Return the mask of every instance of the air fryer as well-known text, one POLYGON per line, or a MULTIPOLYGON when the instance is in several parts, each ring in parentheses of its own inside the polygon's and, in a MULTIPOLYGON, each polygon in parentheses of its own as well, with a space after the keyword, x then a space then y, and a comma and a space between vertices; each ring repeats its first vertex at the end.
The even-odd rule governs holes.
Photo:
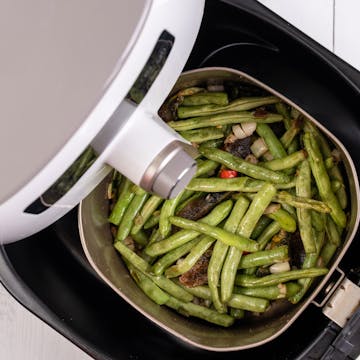
MULTIPOLYGON (((12 295, 28 309, 91 356, 97 359, 219 359, 229 359, 255 357, 273 359, 355 359, 360 353, 360 313, 359 308, 348 320, 343 329, 327 318, 319 307, 311 304, 288 330, 274 340, 262 346, 240 351, 221 353, 211 352, 194 348, 178 340, 149 321, 125 302, 97 277, 83 255, 77 228, 77 210, 76 208, 48 228, 24 240, 1 247, 0 266, 0 280, 12 295)), ((360 169, 360 111, 357 105, 360 93, 360 73, 258 3, 254 0, 222 1, 209 0, 206 4, 201 28, 193 50, 186 65, 186 70, 209 66, 222 66, 241 70, 267 84, 293 101, 333 132, 346 147, 352 157, 358 173, 360 169)), ((341 262, 339 267, 352 282, 359 285, 360 275, 358 256, 360 249, 358 233, 341 262)), ((326 294, 319 294, 317 301, 321 303, 326 294)), ((336 275, 330 281, 337 282, 336 275)))

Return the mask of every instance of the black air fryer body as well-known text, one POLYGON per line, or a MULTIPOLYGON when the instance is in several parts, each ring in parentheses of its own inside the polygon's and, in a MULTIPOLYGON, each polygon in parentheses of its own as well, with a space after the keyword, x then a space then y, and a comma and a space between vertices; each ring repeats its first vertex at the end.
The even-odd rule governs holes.
MULTIPOLYGON (((141 315, 98 279, 87 263, 82 252, 77 229, 77 213, 76 209, 52 226, 30 238, 1 248, 0 263, 0 279, 6 288, 27 308, 96 359, 164 359, 183 360, 255 358, 278 359, 321 359, 325 350, 329 353, 323 359, 351 359, 360 354, 360 339, 357 331, 360 321, 360 313, 356 314, 345 330, 339 335, 340 328, 323 316, 320 309, 311 304, 287 331, 276 339, 260 347, 236 352, 222 353, 209 352, 189 347, 162 330, 141 315)), ((360 172, 360 73, 253 0, 223 1, 208 0, 206 4, 203 22, 197 42, 186 66, 186 70, 207 66, 223 66, 238 69, 251 75, 288 97, 323 124, 343 142, 353 159, 358 172, 360 172)), ((358 282, 360 244, 359 233, 339 266, 353 282, 358 282)))

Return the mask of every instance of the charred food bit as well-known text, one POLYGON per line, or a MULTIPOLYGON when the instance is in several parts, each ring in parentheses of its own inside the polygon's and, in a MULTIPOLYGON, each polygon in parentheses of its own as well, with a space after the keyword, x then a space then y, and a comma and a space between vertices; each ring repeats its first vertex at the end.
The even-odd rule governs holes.
POLYGON ((251 152, 250 148, 251 144, 251 136, 242 139, 238 139, 237 137, 230 135, 229 135, 225 141, 224 144, 224 150, 230 153, 235 156, 242 158, 246 158, 251 152))
POLYGON ((212 252, 211 248, 204 253, 191 269, 183 274, 179 277, 179 281, 184 285, 188 287, 194 287, 202 285, 207 283, 207 270, 210 259, 212 252))
POLYGON ((213 193, 210 193, 203 197, 197 198, 189 202, 184 208, 179 211, 176 215, 187 219, 195 221, 203 217, 209 213, 215 206, 224 200, 230 197, 231 192, 217 192, 213 193))

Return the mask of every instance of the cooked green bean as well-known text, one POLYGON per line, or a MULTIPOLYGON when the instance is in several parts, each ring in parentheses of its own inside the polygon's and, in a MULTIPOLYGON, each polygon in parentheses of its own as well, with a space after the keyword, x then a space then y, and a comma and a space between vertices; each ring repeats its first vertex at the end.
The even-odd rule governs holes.
POLYGON ((278 233, 281 229, 281 225, 276 221, 272 221, 264 230, 258 238, 257 241, 259 245, 259 250, 263 250, 272 237, 278 233))
POLYGON ((267 299, 250 296, 245 295, 241 294, 232 294, 229 300, 228 301, 228 305, 234 308, 236 308, 254 312, 262 312, 266 311, 269 305, 269 301, 267 299))
POLYGON ((244 318, 245 314, 245 311, 242 309, 230 308, 230 316, 231 316, 236 319, 240 319, 244 318))
POLYGON ((290 177, 282 173, 273 171, 250 163, 225 151, 217 149, 209 149, 205 148, 200 150, 200 153, 207 158, 218 162, 226 166, 230 169, 235 170, 241 173, 259 180, 263 180, 275 183, 286 183, 290 182, 290 177))
POLYGON ((237 112, 231 112, 222 114, 196 117, 185 120, 169 121, 171 122, 166 123, 175 130, 178 131, 183 131, 212 126, 216 126, 232 124, 236 124, 246 122, 268 123, 277 122, 282 120, 282 116, 277 114, 269 113, 263 116, 259 117, 256 112, 239 111, 237 112))
POLYGON ((123 242, 118 241, 114 243, 114 245, 115 249, 130 263, 137 269, 144 273, 145 273, 149 272, 151 268, 149 263, 148 263, 134 252, 126 246, 123 242))
POLYGON ((286 104, 282 102, 279 102, 275 104, 276 111, 283 116, 283 120, 286 131, 287 130, 291 127, 293 121, 291 118, 291 116, 286 104))
MULTIPOLYGON (((206 105, 210 104, 223 105, 223 106, 228 104, 229 102, 227 93, 223 92, 200 92, 189 96, 185 96, 182 103, 183 106, 189 106, 206 105)), ((181 107, 179 107, 177 112, 181 111, 181 107)))
POLYGON ((330 207, 331 211, 330 215, 336 224, 342 228, 346 227, 346 216, 340 205, 338 198, 334 194, 331 188, 331 184, 329 176, 327 172, 324 164, 323 159, 318 146, 311 132, 305 132, 303 139, 305 148, 308 153, 311 170, 318 188, 321 199, 330 207))
POLYGON ((327 265, 333 257, 335 253, 338 248, 338 246, 333 243, 329 242, 328 242, 326 243, 325 243, 322 249, 319 257, 320 257, 322 267, 323 266, 327 266, 327 265))
POLYGON ((256 240, 272 221, 271 220, 271 219, 265 216, 261 216, 261 217, 257 223, 250 237, 251 238, 256 240))
MULTIPOLYGON (((151 256, 155 256, 164 254, 169 251, 195 238, 199 235, 199 231, 189 230, 182 230, 177 232, 165 239, 150 245, 145 248, 145 253, 151 256)), ((198 221, 205 224, 216 225, 220 223, 223 219, 227 217, 232 207, 232 200, 228 200, 221 203, 214 208, 208 215, 198 221)))
POLYGON ((139 271, 133 266, 128 262, 127 266, 131 275, 138 285, 146 295, 158 305, 163 305, 169 300, 170 296, 159 287, 150 279, 145 275, 139 271))
MULTIPOLYGON (((245 176, 230 178, 193 178, 187 186, 186 188, 193 191, 214 192, 232 191, 247 192, 251 192, 255 193, 259 191, 266 182, 262 180, 256 180, 252 178, 245 176)), ((295 186, 295 182, 288 182, 290 183, 278 184, 274 184, 276 189, 287 189, 290 187, 295 186)))
POLYGON ((151 279, 155 284, 168 293, 173 296, 181 300, 186 301, 192 301, 193 296, 176 284, 163 276, 155 276, 151 274, 151 269, 150 265, 143 259, 138 255, 127 247, 123 242, 115 242, 114 246, 119 253, 129 262, 137 269, 139 270, 151 279))
POLYGON ((250 110, 262 106, 275 103, 279 101, 279 99, 273 96, 269 96, 267 97, 258 97, 240 98, 233 101, 226 105, 221 105, 211 104, 190 106, 182 106, 178 107, 177 114, 180 119, 201 116, 207 116, 237 111, 241 111, 250 110))
POLYGON ((144 229, 146 230, 151 228, 155 226, 159 223, 160 215, 160 210, 156 210, 149 218, 144 224, 144 229))
POLYGON ((165 275, 169 278, 175 277, 180 275, 186 272, 192 268, 199 259, 209 248, 215 240, 214 238, 207 236, 203 236, 199 242, 195 245, 193 247, 188 254, 185 259, 182 259, 182 261, 170 267, 165 271, 165 275))
POLYGON ((279 139, 277 137, 272 130, 269 125, 265 124, 258 124, 256 128, 256 133, 257 131, 258 135, 262 137, 274 159, 278 159, 283 158, 287 156, 287 153, 279 139))
POLYGON ((181 131, 178 133, 183 137, 190 142, 198 143, 199 144, 206 141, 210 140, 223 138, 225 136, 222 130, 222 129, 215 127, 210 127, 206 128, 196 129, 191 130, 181 131))
POLYGON ((295 232, 297 228, 297 225, 295 219, 286 211, 280 207, 279 208, 270 213, 267 213, 266 216, 267 216, 273 220, 274 220, 280 224, 281 228, 288 232, 295 232))
MULTIPOLYGON (((311 122, 308 121, 305 123, 306 131, 310 131, 315 138, 321 149, 321 151, 325 159, 332 157, 332 152, 328 142, 326 138, 320 132, 311 122)), ((342 209, 345 209, 347 206, 347 196, 346 191, 344 185, 336 191, 336 196, 339 202, 342 209)), ((336 164, 329 170, 329 175, 331 180, 335 180, 340 181, 343 185, 344 183, 343 177, 339 168, 336 164)))
POLYGON ((200 238, 196 238, 192 240, 168 252, 156 261, 152 266, 152 271, 155 275, 159 275, 163 273, 168 266, 169 266, 186 254, 190 252, 190 251, 200 240, 200 238))
POLYGON ((201 298, 199 299, 209 300, 211 301, 212 299, 210 290, 208 286, 202 285, 191 287, 189 287, 183 284, 177 279, 176 278, 172 280, 188 292, 196 297, 201 298))
POLYGON ((304 150, 300 150, 298 151, 293 153, 289 155, 286 155, 282 158, 276 159, 269 161, 260 163, 260 165, 268 169, 276 171, 281 170, 289 169, 292 168, 298 164, 305 159, 307 155, 305 151, 304 150))
POLYGON ((170 223, 181 228, 194 231, 200 233, 210 236, 214 238, 219 239, 229 245, 235 246, 241 250, 250 252, 257 251, 258 245, 255 241, 245 237, 238 235, 233 234, 218 227, 209 225, 202 222, 198 222, 179 217, 173 216, 169 218, 170 223))
POLYGON ((284 191, 280 191, 274 196, 273 201, 282 204, 286 203, 296 208, 309 209, 323 213, 328 213, 331 211, 327 204, 321 201, 315 200, 310 197, 294 196, 284 191))
POLYGON ((131 236, 139 245, 144 246, 148 244, 149 239, 146 233, 142 230, 139 231, 134 234, 131 234, 131 236))
POLYGON ((178 311, 183 315, 192 316, 200 318, 207 321, 221 326, 228 327, 232 325, 235 319, 226 314, 219 314, 217 311, 189 302, 186 303, 178 300, 172 297, 166 302, 166 305, 178 311))
POLYGON ((293 270, 281 273, 268 275, 261 277, 240 274, 236 276, 235 284, 245 287, 270 286, 285 282, 302 278, 310 278, 325 275, 329 270, 325 268, 309 268, 305 269, 293 270))
POLYGON ((113 208, 109 217, 109 221, 115 225, 119 225, 124 215, 127 208, 135 195, 135 193, 133 190, 133 185, 130 180, 129 180, 125 178, 123 179, 124 183, 122 189, 115 204, 114 208, 113 208))
POLYGON ((292 143, 297 135, 301 130, 301 126, 302 122, 297 119, 293 121, 292 120, 290 126, 280 139, 280 141, 285 149, 289 149, 292 143))
POLYGON ((200 161, 197 161, 197 168, 195 176, 195 178, 214 173, 217 168, 218 168, 220 164, 212 160, 204 160, 200 161))
POLYGON ((276 262, 281 262, 289 260, 288 247, 289 246, 283 245, 270 250, 264 250, 249 254, 242 257, 239 264, 238 268, 241 269, 252 268, 250 267, 259 266, 270 265, 276 262))
POLYGON ((134 196, 126 210, 119 225, 118 230, 116 236, 116 241, 123 241, 130 233, 131 229, 133 225, 133 221, 147 199, 149 194, 142 190, 143 189, 138 188, 136 195, 134 196))
POLYGON ((143 206, 139 212, 134 219, 134 223, 133 226, 131 230, 131 235, 133 235, 140 231, 144 225, 158 207, 163 201, 163 199, 158 196, 152 194, 143 206))
POLYGON ((184 191, 183 189, 176 197, 172 199, 165 200, 160 212, 159 224, 159 228, 161 236, 165 238, 170 234, 171 230, 171 225, 169 221, 169 217, 173 215, 174 215, 176 208, 178 205, 180 201, 184 191))
POLYGON ((240 294, 257 297, 266 299, 270 300, 274 300, 284 298, 289 298, 297 293, 302 289, 301 285, 295 282, 288 282, 284 284, 281 283, 276 285, 269 286, 249 287, 238 287, 238 286, 234 288, 234 292, 240 294))
MULTIPOLYGON (((297 208, 298 226, 299 226, 300 236, 304 247, 305 253, 316 253, 316 247, 313 232, 311 216, 311 213, 309 209, 297 208)), ((310 166, 308 161, 303 161, 298 168, 298 174, 296 184, 296 196, 306 197, 311 198, 311 171, 310 166)))
MULTIPOLYGON (((257 223, 270 202, 276 191, 275 187, 267 182, 255 196, 245 214, 240 221, 236 233, 241 236, 250 237, 257 223)), ((224 264, 221 276, 221 298, 224 303, 229 300, 232 293, 238 266, 242 256, 242 250, 235 247, 230 247, 226 258, 224 264)))
MULTIPOLYGON (((219 285, 219 280, 221 276, 220 290, 222 294, 221 298, 224 298, 224 292, 231 295, 232 291, 232 286, 228 278, 227 266, 234 266, 230 260, 230 264, 224 264, 229 246, 221 241, 217 240, 209 263, 207 275, 208 275, 208 284, 212 295, 212 299, 215 307, 219 312, 223 312, 225 308, 224 304, 220 301, 218 285, 219 285), (224 271, 221 271, 222 267, 224 271)), ((249 205, 249 201, 243 197, 239 197, 234 206, 229 216, 224 225, 224 230, 235 233, 238 227, 240 221, 244 215, 249 205)))
POLYGON ((341 237, 339 233, 335 224, 330 216, 327 216, 326 222, 325 224, 325 228, 328 239, 330 242, 337 246, 340 246, 341 242, 341 237))

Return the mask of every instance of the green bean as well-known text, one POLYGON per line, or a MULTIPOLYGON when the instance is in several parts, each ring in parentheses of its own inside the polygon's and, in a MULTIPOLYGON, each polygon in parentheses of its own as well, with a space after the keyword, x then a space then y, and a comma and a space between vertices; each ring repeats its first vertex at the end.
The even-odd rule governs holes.
POLYGON ((255 239, 257 239, 269 224, 272 222, 271 219, 265 216, 261 216, 261 217, 257 223, 250 237, 250 238, 255 239))
MULTIPOLYGON (((276 191, 275 187, 267 182, 255 196, 245 214, 242 218, 237 229, 236 233, 241 236, 250 237, 256 225, 272 198, 276 191)), ((223 268, 221 276, 221 298, 223 302, 228 301, 231 295, 235 281, 236 273, 242 254, 242 250, 235 247, 231 247, 228 252, 223 268)))
POLYGON ((133 184, 127 179, 125 178, 123 179, 124 183, 122 189, 119 194, 118 199, 115 204, 114 208, 113 208, 109 217, 109 221, 115 225, 119 225, 123 217, 125 212, 131 201, 135 195, 134 191, 133 190, 133 184))
POLYGON ((266 124, 258 124, 256 128, 256 133, 257 131, 258 135, 262 137, 274 159, 278 159, 283 158, 287 156, 287 153, 280 141, 269 126, 266 124))
POLYGON ((166 302, 166 305, 176 310, 182 314, 186 316, 192 316, 200 318, 207 321, 221 326, 228 327, 232 325, 234 321, 232 317, 226 314, 220 314, 216 311, 210 309, 190 302, 186 303, 178 300, 172 297, 166 302))
POLYGON ((168 252, 156 261, 152 266, 152 272, 156 275, 160 275, 164 272, 166 268, 172 264, 180 258, 186 254, 190 252, 190 251, 200 240, 200 238, 196 238, 192 240, 168 252))
POLYGON ((255 97, 243 98, 237 99, 231 102, 227 105, 218 105, 214 104, 204 105, 191 106, 191 107, 180 106, 177 111, 178 118, 187 118, 199 116, 207 116, 237 111, 241 111, 250 110, 260 106, 276 103, 280 100, 272 95, 267 97, 255 97))
POLYGON ((257 297, 266 299, 270 300, 274 300, 284 298, 289 298, 301 290, 301 285, 295 282, 289 282, 284 284, 280 283, 280 284, 270 286, 248 287, 235 287, 234 292, 240 294, 257 297))
POLYGON ((158 196, 152 194, 143 206, 140 211, 136 216, 134 220, 134 224, 131 230, 131 235, 133 235, 140 231, 144 225, 158 207, 163 201, 163 199, 158 196))
POLYGON ((163 275, 155 276, 149 273, 147 273, 147 274, 154 283, 169 294, 180 300, 187 302, 189 302, 193 300, 193 295, 189 293, 184 289, 180 286, 176 284, 172 281, 164 276, 163 275))
POLYGON ((341 237, 339 233, 335 224, 330 216, 327 216, 326 222, 325 224, 325 228, 328 239, 330 242, 337 246, 340 246, 341 244, 341 237))
POLYGON ((268 181, 275 183, 286 183, 290 182, 290 177, 282 173, 273 171, 250 163, 225 151, 217 149, 207 149, 205 148, 199 151, 207 158, 218 162, 226 166, 230 169, 235 170, 241 173, 256 179, 268 181))
POLYGON ((149 239, 146 233, 142 230, 139 231, 134 234, 131 234, 131 236, 135 242, 137 242, 139 245, 144 246, 148 244, 149 239))
POLYGON ((280 139, 280 141, 285 149, 289 149, 292 143, 297 135, 301 130, 302 121, 299 121, 299 119, 295 119, 297 120, 292 121, 290 126, 280 139))
POLYGON ((173 281, 184 289, 191 294, 196 297, 201 298, 199 299, 209 300, 211 301, 212 299, 210 290, 208 286, 202 285, 197 286, 193 287, 188 287, 180 282, 179 280, 175 279, 173 281))
POLYGON ((119 241, 114 243, 114 246, 117 251, 130 263, 137 269, 144 273, 145 273, 149 272, 151 268, 149 263, 148 263, 134 252, 130 249, 122 242, 119 241))
POLYGON ((306 158, 306 153, 303 149, 288 155, 286 155, 282 158, 276 159, 269 161, 261 163, 259 164, 262 166, 268 169, 276 171, 279 170, 283 170, 292 168, 298 164, 306 158))
POLYGON ((289 246, 283 245, 270 250, 266 250, 260 251, 244 256, 240 261, 238 268, 241 269, 252 268, 250 267, 259 266, 270 265, 276 262, 281 262, 289 260, 288 247, 289 246))
POLYGON ((240 319, 244 318, 245 314, 245 311, 242 309, 230 308, 230 316, 231 316, 236 319, 240 319))
POLYGON ((322 267, 323 266, 327 266, 327 265, 333 257, 338 247, 338 246, 333 243, 329 242, 325 243, 322 249, 319 257, 320 257, 322 267))
POLYGON ((224 140, 221 138, 222 139, 217 139, 209 140, 200 144, 198 149, 209 148, 217 148, 223 145, 224 140))
POLYGON ((323 161, 323 159, 318 146, 311 132, 306 132, 303 139, 306 151, 308 152, 311 170, 318 188, 321 199, 330 207, 331 211, 330 215, 334 221, 339 227, 344 228, 346 225, 346 216, 340 205, 339 201, 332 191, 331 187, 331 183, 323 161))
POLYGON ((197 143, 197 144, 210 140, 224 138, 224 134, 222 130, 222 129, 215 127, 209 127, 207 128, 195 129, 191 130, 181 131, 178 133, 183 137, 190 142, 197 143))
POLYGON ((293 206, 286 203, 281 203, 281 207, 291 215, 295 220, 296 222, 297 220, 297 216, 295 208, 293 206))
POLYGON ((266 311, 269 306, 269 301, 266 299, 240 294, 232 294, 228 302, 228 305, 232 307, 254 312, 262 312, 266 311))
POLYGON ((323 231, 325 228, 326 214, 311 210, 311 221, 312 225, 316 231, 323 231))
MULTIPOLYGON (((246 176, 240 176, 242 177, 228 178, 193 178, 187 186, 186 188, 193 191, 214 192, 232 191, 247 192, 258 192, 266 182, 262 180, 256 180, 246 176)), ((276 189, 287 189, 290 187, 295 186, 295 182, 290 182, 285 184, 274 184, 276 189)))
MULTIPOLYGON (((312 222, 311 217, 311 213, 309 209, 297 208, 298 225, 299 227, 300 235, 304 248, 305 253, 316 253, 316 247, 313 234, 312 222)), ((298 168, 298 174, 296 184, 296 192, 297 196, 307 197, 311 197, 311 171, 310 166, 308 161, 303 161, 298 168)))
POLYGON ((144 229, 146 230, 151 228, 155 226, 159 223, 160 215, 160 210, 156 210, 149 218, 144 224, 144 229))
MULTIPOLYGON (((145 252, 147 255, 154 256, 161 255, 191 240, 195 238, 199 235, 199 231, 189 230, 181 230, 172 235, 165 239, 150 245, 145 248, 145 252)), ((199 224, 202 223, 212 225, 216 225, 220 223, 228 215, 231 210, 232 206, 232 201, 228 200, 221 203, 214 208, 208 215, 203 218, 199 220, 199 224)))
POLYGON ((287 131, 291 126, 293 121, 292 120, 288 109, 286 104, 282 102, 279 102, 275 104, 276 111, 283 116, 283 119, 284 125, 287 131))
POLYGON ((140 210, 147 199, 149 194, 142 190, 143 189, 138 188, 136 195, 134 196, 126 210, 120 223, 118 229, 116 236, 116 241, 122 241, 128 236, 133 225, 133 222, 137 214, 140 210))
MULTIPOLYGON (((201 92, 189 96, 185 96, 182 103, 183 106, 190 106, 205 105, 210 104, 223 105, 227 105, 229 102, 227 93, 223 92, 201 92)), ((177 108, 179 109, 180 108, 180 113, 181 111, 181 107, 177 108)))
POLYGON ((241 250, 251 252, 257 251, 258 247, 256 241, 250 239, 242 236, 233 234, 218 227, 194 221, 179 217, 173 216, 169 218, 171 224, 179 227, 184 229, 191 230, 207 235, 220 240, 229 245, 234 246, 241 250))
MULTIPOLYGON (((325 137, 320 132, 311 122, 307 121, 305 124, 306 131, 308 131, 312 133, 320 147, 324 158, 328 158, 332 157, 332 152, 330 148, 329 144, 325 137)), ((339 202, 342 209, 345 209, 347 206, 347 196, 346 191, 344 185, 336 191, 336 196, 339 202)), ((332 180, 338 180, 343 184, 344 182, 343 177, 339 168, 336 164, 329 170, 329 175, 332 180)))
POLYGON ((165 275, 169 278, 176 277, 186 272, 192 268, 200 258, 209 248, 215 240, 214 238, 207 236, 203 236, 199 242, 193 247, 185 259, 182 259, 182 261, 170 267, 165 271, 165 275))
POLYGON ((197 161, 197 168, 196 172, 195 177, 199 177, 210 174, 213 174, 220 164, 214 161, 210 160, 203 160, 201 161, 197 161))
POLYGON ((161 236, 165 238, 170 234, 171 230, 171 225, 169 221, 169 217, 173 215, 174 215, 176 208, 178 205, 180 201, 184 191, 183 189, 175 198, 167 200, 165 200, 160 212, 159 224, 159 228, 161 236))
POLYGON ((329 270, 325 268, 309 268, 305 269, 293 270, 277 274, 273 274, 260 277, 245 275, 241 274, 237 275, 235 281, 236 285, 239 285, 245 287, 270 286, 285 282, 302 278, 308 278, 314 277, 321 276, 325 275, 329 270))
MULTIPOLYGON (((208 274, 208 284, 212 295, 212 299, 215 307, 219 312, 224 312, 225 308, 224 304, 220 300, 218 286, 220 277, 221 275, 221 284, 220 289, 222 293, 225 291, 231 295, 232 289, 231 283, 229 283, 227 276, 223 279, 223 275, 227 273, 226 266, 225 264, 225 272, 221 272, 229 246, 221 241, 217 240, 208 266, 207 276, 208 274)), ((249 205, 249 201, 245 197, 240 197, 236 202, 229 216, 224 225, 224 230, 234 233, 236 232, 239 222, 245 213, 249 205)))
POLYGON ((258 238, 257 241, 259 245, 259 250, 263 250, 274 235, 276 235, 281 229, 281 225, 276 221, 272 221, 267 227, 261 234, 258 238))
POLYGON ((280 224, 281 228, 288 232, 295 232, 297 227, 295 219, 286 211, 280 207, 272 212, 271 213, 267 213, 266 216, 276 221, 280 224))
POLYGON ((151 279, 155 284, 168 293, 173 296, 181 300, 186 301, 192 301, 193 296, 176 284, 163 276, 155 276, 151 274, 151 266, 143 259, 138 255, 131 250, 124 244, 121 242, 117 242, 113 244, 118 252, 129 262, 137 269, 139 270, 151 279))
POLYGON ((150 279, 145 275, 139 271, 133 266, 128 262, 127 266, 131 275, 138 285, 146 295, 158 305, 162 305, 166 303, 170 298, 168 294, 161 289, 150 279))
POLYGON ((292 206, 296 208, 307 209, 317 211, 323 213, 328 213, 331 211, 327 204, 321 201, 315 200, 309 197, 294 196, 284 191, 280 191, 274 196, 273 201, 282 204, 287 204, 292 206))
POLYGON ((195 117, 184 120, 171 121, 166 124, 173 128, 173 129, 177 131, 183 131, 212 126, 216 126, 232 124, 236 124, 246 122, 268 123, 277 122, 282 120, 282 116, 277 114, 267 113, 264 117, 259 117, 256 112, 239 111, 237 112, 231 112, 215 115, 195 117))

